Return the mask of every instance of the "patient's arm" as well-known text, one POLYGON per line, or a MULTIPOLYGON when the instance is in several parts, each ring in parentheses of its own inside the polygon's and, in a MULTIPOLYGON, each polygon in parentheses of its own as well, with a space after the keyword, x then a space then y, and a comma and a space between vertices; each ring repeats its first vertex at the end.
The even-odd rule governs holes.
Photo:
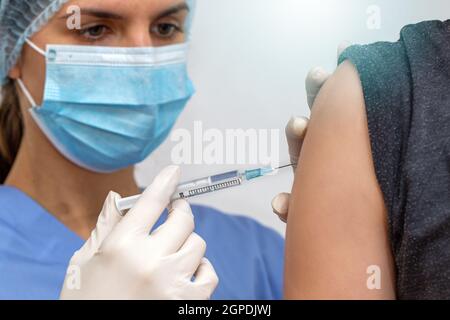
POLYGON ((363 95, 358 73, 350 62, 344 62, 322 90, 314 106, 312 117, 299 162, 288 219, 285 286, 286 299, 395 299, 394 265, 388 237, 387 214, 382 194, 376 178, 372 157, 363 95), (367 281, 370 276, 367 272, 368 266, 379 266, 381 270, 381 290, 368 290, 367 281))

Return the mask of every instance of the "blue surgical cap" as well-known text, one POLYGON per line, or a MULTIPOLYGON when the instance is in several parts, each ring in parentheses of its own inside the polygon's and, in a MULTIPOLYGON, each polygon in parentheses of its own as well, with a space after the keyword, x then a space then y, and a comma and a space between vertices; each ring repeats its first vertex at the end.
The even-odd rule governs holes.
MULTIPOLYGON (((61 7, 70 0, 0 0, 0 82, 4 83, 7 78, 7 74, 16 62, 20 54, 26 39, 30 37, 41 29, 61 8, 61 7)), ((187 0, 191 12, 187 21, 186 31, 189 32, 191 25, 196 0, 187 0)))

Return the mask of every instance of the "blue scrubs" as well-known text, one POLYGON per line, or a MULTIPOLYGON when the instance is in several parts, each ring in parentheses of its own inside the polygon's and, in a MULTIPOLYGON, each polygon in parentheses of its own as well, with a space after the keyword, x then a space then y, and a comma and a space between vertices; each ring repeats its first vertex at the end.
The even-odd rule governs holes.
MULTIPOLYGON (((73 253, 83 245, 84 241, 29 197, 17 189, 0 185, 0 299, 58 299, 68 264, 73 253)), ((207 256, 213 264, 220 279, 220 283, 212 299, 281 299, 284 244, 283 239, 275 232, 262 226, 252 219, 227 215, 211 208, 200 206, 192 206, 196 223, 196 232, 204 238, 208 245, 207 256)), ((160 223, 166 218, 162 217, 160 223)))

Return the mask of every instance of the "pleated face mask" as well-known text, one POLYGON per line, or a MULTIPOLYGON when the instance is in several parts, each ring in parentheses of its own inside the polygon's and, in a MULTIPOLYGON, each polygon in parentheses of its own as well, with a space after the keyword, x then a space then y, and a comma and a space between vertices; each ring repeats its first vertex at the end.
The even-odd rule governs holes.
POLYGON ((122 48, 60 45, 48 45, 46 53, 31 42, 27 41, 32 48, 46 57, 46 78, 43 102, 41 106, 37 105, 22 81, 18 80, 19 85, 32 106, 30 111, 34 120, 50 141, 63 155, 74 163, 91 171, 104 173, 113 172, 141 162, 147 157, 165 140, 194 92, 194 87, 188 76, 186 64, 188 44, 182 44, 156 48, 122 48))

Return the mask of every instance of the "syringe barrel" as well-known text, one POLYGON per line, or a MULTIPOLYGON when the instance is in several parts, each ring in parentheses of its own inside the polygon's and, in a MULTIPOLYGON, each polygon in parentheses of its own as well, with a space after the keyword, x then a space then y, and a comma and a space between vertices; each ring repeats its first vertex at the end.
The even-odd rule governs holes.
MULTIPOLYGON (((252 170, 248 170, 241 173, 237 170, 232 171, 195 180, 180 184, 177 189, 171 200, 174 200, 182 198, 188 198, 216 191, 241 185, 245 181, 247 181, 273 173, 277 170, 288 166, 276 168, 261 168, 252 170)), ((116 207, 120 212, 130 209, 134 206, 141 196, 141 195, 121 199, 116 202, 116 207)))
MULTIPOLYGON (((236 186, 240 185, 242 183, 242 179, 238 170, 228 172, 208 177, 201 178, 180 184, 171 199, 174 200, 188 198, 236 186)), ((119 211, 123 211, 131 209, 142 195, 137 195, 135 196, 121 199, 116 202, 116 206, 119 211)))
POLYGON ((228 188, 242 183, 239 171, 236 170, 228 172, 203 178, 195 180, 185 183, 181 184, 178 188, 172 199, 179 199, 188 198, 199 195, 212 192, 219 190, 228 188))

